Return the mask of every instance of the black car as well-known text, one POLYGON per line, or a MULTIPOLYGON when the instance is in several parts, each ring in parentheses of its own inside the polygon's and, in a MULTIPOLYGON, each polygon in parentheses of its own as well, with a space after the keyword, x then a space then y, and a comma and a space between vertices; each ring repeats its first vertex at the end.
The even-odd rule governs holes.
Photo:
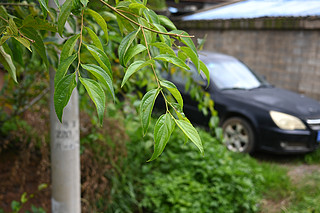
MULTIPOLYGON (((302 95, 286 90, 274 87, 252 71, 243 63, 234 57, 222 54, 209 52, 200 52, 200 58, 207 66, 210 72, 210 84, 206 88, 206 80, 204 75, 198 75, 195 67, 190 64, 190 66, 193 80, 200 82, 209 93, 214 101, 216 110, 220 119, 221 125, 224 131, 224 141, 228 149, 237 152, 252 152, 258 150, 264 150, 279 153, 303 153, 312 151, 319 147, 320 141, 320 103, 317 101, 302 95)), ((197 103, 193 100, 185 89, 186 80, 177 72, 174 74, 166 74, 165 78, 174 83, 181 92, 184 99, 184 112, 191 121, 195 123, 200 123, 207 122, 207 118, 198 110, 197 103)))

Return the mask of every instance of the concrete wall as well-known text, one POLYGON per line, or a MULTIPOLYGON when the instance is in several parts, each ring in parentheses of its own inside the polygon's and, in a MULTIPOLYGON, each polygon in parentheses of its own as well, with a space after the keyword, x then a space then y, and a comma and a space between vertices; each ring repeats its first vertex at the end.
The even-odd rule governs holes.
POLYGON ((320 25, 318 19, 258 19, 254 20, 229 20, 193 22, 181 22, 177 24, 180 28, 186 30, 190 35, 194 35, 201 38, 205 36, 207 41, 203 49, 232 55, 240 59, 258 73, 265 76, 269 82, 279 87, 305 94, 320 101, 320 25))

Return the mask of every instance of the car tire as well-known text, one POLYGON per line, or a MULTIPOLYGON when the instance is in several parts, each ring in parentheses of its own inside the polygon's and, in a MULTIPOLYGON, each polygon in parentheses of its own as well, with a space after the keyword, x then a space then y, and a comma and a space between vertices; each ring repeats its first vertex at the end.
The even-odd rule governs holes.
POLYGON ((254 150, 254 143, 255 137, 252 126, 244 119, 240 117, 232 117, 223 122, 222 126, 224 137, 224 143, 229 150, 235 152, 248 153, 252 153, 254 150))

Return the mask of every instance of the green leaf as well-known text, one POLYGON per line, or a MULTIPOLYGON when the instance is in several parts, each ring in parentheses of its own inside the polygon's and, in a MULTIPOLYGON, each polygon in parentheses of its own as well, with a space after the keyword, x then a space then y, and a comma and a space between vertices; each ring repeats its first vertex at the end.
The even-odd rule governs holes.
POLYGON ((101 15, 93 10, 89 9, 87 9, 87 11, 99 25, 103 31, 107 42, 108 42, 109 38, 108 37, 108 33, 107 24, 101 15))
POLYGON ((152 43, 149 45, 159 48, 161 54, 163 54, 167 53, 171 55, 176 56, 176 55, 172 48, 167 45, 166 43, 160 42, 155 42, 157 43, 152 43))
POLYGON ((22 37, 13 37, 24 46, 31 52, 32 52, 31 47, 30 49, 30 44, 29 40, 26 39, 22 37))
POLYGON ((190 68, 186 65, 184 61, 183 61, 179 58, 175 56, 168 54, 161 54, 155 57, 154 58, 154 59, 159 60, 165 61, 173 64, 184 69, 189 70, 190 68))
POLYGON ((20 203, 20 202, 13 200, 11 203, 11 208, 14 212, 18 212, 21 208, 22 207, 20 203))
POLYGON ((182 61, 186 61, 188 58, 187 54, 182 51, 178 51, 178 56, 182 61))
POLYGON ((173 83, 169 81, 165 80, 161 81, 160 80, 160 84, 163 88, 164 87, 169 90, 169 91, 174 97, 177 101, 180 107, 180 110, 184 109, 183 108, 183 100, 181 95, 179 91, 173 83))
POLYGON ((10 36, 2 36, 0 40, 0 46, 1 46, 10 38, 12 37, 10 36))
POLYGON ((197 131, 192 125, 190 122, 183 120, 175 120, 175 121, 177 125, 182 131, 197 147, 200 151, 202 153, 204 152, 201 140, 199 135, 197 131))
POLYGON ((147 9, 147 10, 144 11, 144 14, 146 18, 150 23, 159 24, 160 24, 160 21, 158 15, 152 10, 147 9))
POLYGON ((181 50, 186 53, 186 54, 191 60, 197 69, 200 74, 200 67, 199 58, 197 54, 189 47, 183 46, 185 47, 180 47, 181 50))
POLYGON ((18 36, 18 29, 15 23, 11 17, 9 20, 9 27, 11 31, 12 35, 17 36, 18 36))
POLYGON ((128 61, 136 55, 146 50, 147 49, 144 45, 140 44, 133 46, 132 47, 128 49, 127 53, 125 55, 124 60, 123 62, 125 66, 127 65, 128 61))
POLYGON ((43 10, 43 14, 47 14, 48 11, 49 13, 48 6, 48 0, 38 0, 40 4, 45 10, 43 10))
POLYGON ((114 89, 113 85, 112 80, 108 74, 107 74, 105 70, 104 70, 100 67, 94 64, 86 64, 88 65, 82 64, 81 66, 95 76, 108 90, 112 96, 115 101, 115 96, 114 89))
MULTIPOLYGON (((139 37, 140 39, 140 43, 144 44, 146 46, 151 43, 152 43, 156 41, 157 34, 153 33, 152 32, 148 30, 144 30, 144 33, 141 32, 139 37)), ((152 24, 145 19, 141 17, 139 18, 138 19, 138 23, 144 27, 151 28, 152 28, 152 24)))
POLYGON ((104 70, 106 70, 111 79, 112 79, 111 65, 109 60, 106 54, 101 50, 95 46, 93 45, 84 44, 87 48, 91 54, 96 60, 104 70))
POLYGON ((139 31, 139 30, 129 33, 127 36, 124 37, 119 46, 118 51, 119 60, 121 65, 125 67, 124 59, 127 51, 132 43, 133 41, 136 37, 139 31))
POLYGON ((131 3, 129 6, 130 9, 148 9, 145 5, 138 3, 131 3))
POLYGON ((62 78, 66 75, 67 71, 68 70, 70 66, 77 57, 77 54, 73 54, 75 55, 70 56, 62 61, 61 62, 59 65, 55 75, 54 81, 55 89, 56 87, 59 83, 62 78))
POLYGON ((77 34, 73 36, 67 40, 63 46, 63 47, 60 54, 60 63, 70 56, 71 56, 74 50, 75 45, 77 41, 80 36, 80 34, 77 34))
POLYGON ((3 19, 7 20, 9 16, 5 8, 6 7, 0 6, 0 15, 3 19))
MULTIPOLYGON (((197 50, 191 38, 189 37, 179 37, 179 38, 182 42, 183 43, 187 46, 191 48, 196 54, 198 56, 197 50)), ((170 33, 181 35, 188 36, 190 35, 184 31, 180 30, 174 30, 169 32, 170 33)))
POLYGON ((62 34, 64 29, 65 24, 67 20, 70 15, 72 8, 73 5, 71 0, 68 0, 61 6, 61 10, 58 17, 58 32, 62 38, 62 34))
POLYGON ((25 27, 20 29, 20 31, 27 37, 35 41, 36 42, 32 43, 33 49, 34 47, 36 51, 40 56, 46 65, 47 68, 49 68, 49 64, 47 56, 45 47, 43 41, 43 40, 37 31, 36 31, 32 28, 30 28, 25 27))
POLYGON ((48 184, 43 183, 38 186, 38 191, 40 191, 48 187, 48 184))
POLYGON ((125 73, 125 75, 122 82, 121 87, 125 86, 124 85, 131 76, 136 72, 146 66, 154 63, 154 60, 150 60, 146 61, 136 61, 129 66, 125 73))
POLYGON ((23 20, 22 27, 29 27, 33 28, 37 30, 44 30, 48 31, 55 32, 57 31, 56 26, 48 21, 37 17, 35 18, 31 15, 29 15, 23 20))
POLYGON ((5 70, 7 70, 15 82, 18 83, 17 80, 16 73, 16 69, 13 63, 11 56, 4 51, 3 46, 0 46, 0 63, 4 66, 5 70))
POLYGON ((175 30, 177 29, 175 25, 174 25, 170 19, 165 16, 161 15, 158 15, 160 22, 160 24, 166 27, 171 30, 175 30))
POLYGON ((90 0, 80 0, 83 6, 86 7, 89 1, 90 0))
POLYGON ((84 28, 87 30, 87 31, 89 35, 90 36, 93 43, 96 47, 103 51, 103 47, 99 38, 93 30, 87 27, 84 28))
POLYGON ((131 3, 130 1, 120 1, 120 2, 117 0, 119 3, 115 4, 118 5, 116 7, 117 9, 124 8, 128 8, 131 3))
MULTIPOLYGON (((2 25, 1 24, 1 19, 0 21, 0 35, 2 35, 6 29, 6 26, 2 25)), ((1 46, 5 41, 2 43, 0 43, 0 47, 1 46)), ((6 36, 9 37, 11 36, 6 36)), ((3 35, 2 37, 4 37, 3 35)))
POLYGON ((102 125, 105 108, 106 100, 105 94, 103 90, 103 89, 99 83, 93 80, 79 77, 79 79, 86 89, 90 97, 94 103, 96 107, 98 116, 100 123, 100 125, 102 125))
MULTIPOLYGON (((158 34, 159 37, 161 41, 165 43, 170 47, 172 46, 172 42, 170 36, 161 34, 158 34)), ((153 24, 156 29, 161 32, 166 33, 167 33, 167 30, 161 25, 157 24, 153 24)))
POLYGON ((54 0, 55 3, 58 9, 61 10, 61 9, 60 5, 59 0, 54 0))
POLYGON ((116 20, 118 24, 119 30, 122 36, 124 35, 124 28, 125 30, 124 23, 124 18, 117 14, 116 15, 116 20))
POLYGON ((143 97, 140 104, 140 116, 142 124, 143 134, 144 135, 146 134, 150 121, 151 115, 154 105, 156 99, 160 91, 160 89, 153 89, 149 91, 143 96, 143 97))
POLYGON ((170 114, 166 113, 167 114, 162 115, 157 121, 155 125, 154 132, 154 142, 155 140, 154 151, 152 156, 148 161, 148 162, 153 160, 160 156, 169 140, 172 133, 175 127, 175 123, 171 117, 170 114))
POLYGON ((209 86, 210 82, 210 76, 209 71, 207 67, 204 63, 204 61, 203 63, 200 59, 199 64, 200 62, 200 70, 202 70, 205 75, 207 79, 207 88, 209 86))
POLYGON ((110 12, 106 11, 102 11, 101 13, 100 11, 100 15, 104 18, 104 20, 108 21, 107 22, 112 20, 115 21, 116 21, 117 18, 116 15, 110 12))
POLYGON ((21 197, 20 200, 22 204, 27 202, 28 201, 27 194, 28 193, 24 192, 21 197))
MULTIPOLYGON (((16 39, 12 39, 11 41, 12 47, 11 46, 13 54, 12 55, 13 60, 17 62, 22 66, 24 66, 24 62, 23 58, 25 50, 20 43, 16 39)), ((5 37, 4 35, 2 38, 5 37)))
POLYGON ((71 74, 70 74, 62 78, 56 86, 55 88, 54 97, 54 103, 55 111, 60 122, 62 122, 62 120, 63 110, 69 101, 71 96, 72 92, 76 86, 76 77, 75 73, 71 74))

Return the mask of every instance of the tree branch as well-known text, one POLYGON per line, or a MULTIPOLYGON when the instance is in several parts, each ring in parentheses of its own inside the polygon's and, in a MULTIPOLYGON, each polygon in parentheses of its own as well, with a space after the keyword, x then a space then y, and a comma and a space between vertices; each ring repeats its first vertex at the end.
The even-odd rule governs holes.
POLYGON ((49 90, 49 88, 46 88, 46 89, 42 91, 39 95, 32 100, 25 106, 20 110, 18 111, 16 115, 18 115, 26 111, 27 110, 36 103, 40 100, 41 100, 43 96, 47 94, 49 90))
POLYGON ((172 36, 181 37, 187 37, 191 38, 195 36, 179 35, 181 34, 167 33, 158 31, 147 27, 142 25, 131 19, 125 15, 120 12, 119 10, 114 7, 113 7, 106 2, 102 1, 104 0, 98 0, 101 2, 116 13, 127 20, 141 28, 148 30, 155 33, 160 34, 172 36))
POLYGON ((0 3, 0 6, 24 6, 33 7, 36 5, 31 4, 21 3, 0 3))

